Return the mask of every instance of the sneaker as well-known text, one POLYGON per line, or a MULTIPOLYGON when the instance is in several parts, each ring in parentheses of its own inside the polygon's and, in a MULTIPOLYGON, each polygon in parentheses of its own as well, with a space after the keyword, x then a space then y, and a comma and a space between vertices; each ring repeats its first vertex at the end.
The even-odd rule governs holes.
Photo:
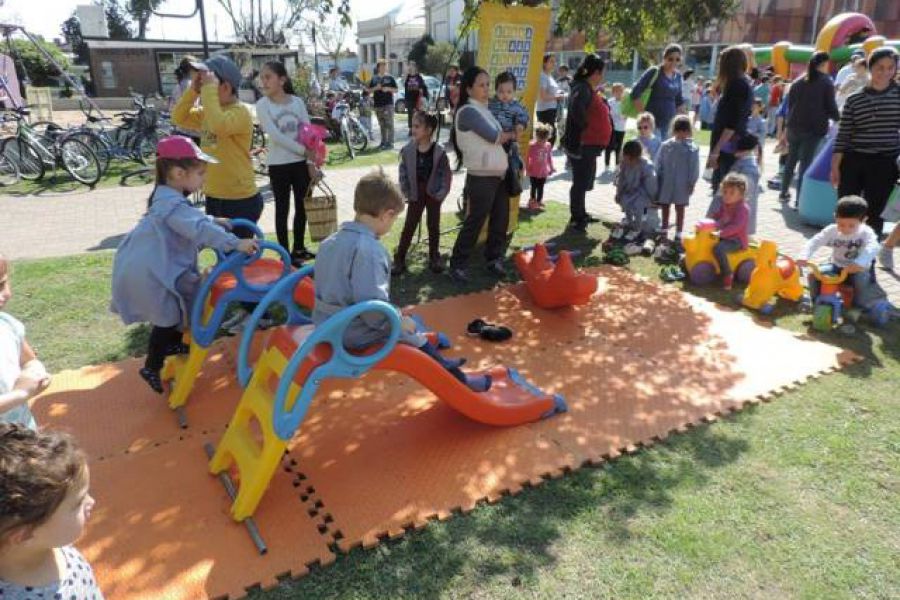
POLYGON ((540 210, 540 204, 536 199, 532 198, 533 199, 530 199, 527 205, 527 210, 530 211, 535 212, 540 210))
POLYGON ((239 325, 243 325, 244 321, 249 317, 249 313, 244 308, 239 308, 233 312, 231 316, 223 322, 220 328, 231 333, 232 329, 239 325))
POLYGON ((502 259, 497 259, 487 263, 486 268, 487 272, 492 275, 502 278, 505 277, 506 273, 502 263, 502 259))
POLYGON ((457 268, 451 267, 448 272, 449 277, 457 283, 465 284, 470 282, 469 278, 465 270, 461 268, 457 268))
POLYGON ((139 374, 156 393, 163 395, 164 391, 159 371, 155 371, 145 367, 139 370, 139 374))
POLYGON ((733 286, 734 277, 732 273, 728 275, 724 276, 722 282, 722 286, 724 290, 731 290, 733 286))
POLYGON ((882 245, 878 253, 878 261, 884 270, 892 271, 894 270, 893 253, 893 248, 882 245))

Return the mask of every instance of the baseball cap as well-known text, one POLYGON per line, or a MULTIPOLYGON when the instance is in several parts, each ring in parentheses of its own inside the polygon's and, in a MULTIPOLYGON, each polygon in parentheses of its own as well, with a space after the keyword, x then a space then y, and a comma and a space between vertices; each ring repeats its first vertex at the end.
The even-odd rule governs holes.
POLYGON ((164 159, 185 159, 190 158, 200 160, 209 163, 218 163, 219 161, 213 157, 205 153, 188 137, 179 135, 174 135, 163 138, 159 141, 157 147, 157 157, 164 159))
POLYGON ((207 70, 211 71, 218 77, 220 81, 228 82, 236 93, 239 88, 242 78, 240 70, 235 63, 225 56, 221 55, 216 55, 204 61, 190 62, 191 66, 198 70, 202 71, 207 70))

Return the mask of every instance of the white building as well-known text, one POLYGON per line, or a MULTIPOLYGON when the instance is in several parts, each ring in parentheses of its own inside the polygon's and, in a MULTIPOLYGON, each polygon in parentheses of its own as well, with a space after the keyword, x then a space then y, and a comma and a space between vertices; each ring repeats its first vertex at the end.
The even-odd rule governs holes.
POLYGON ((357 49, 360 65, 372 70, 376 61, 383 58, 388 60, 390 74, 400 75, 404 72, 407 56, 413 44, 426 33, 425 17, 421 0, 405 0, 381 17, 357 22, 357 49))

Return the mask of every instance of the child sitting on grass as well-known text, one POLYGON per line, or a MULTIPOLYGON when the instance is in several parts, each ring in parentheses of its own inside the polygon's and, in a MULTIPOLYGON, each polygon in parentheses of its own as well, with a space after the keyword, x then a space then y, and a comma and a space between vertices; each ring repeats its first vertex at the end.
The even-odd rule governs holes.
POLYGON ((400 152, 399 179, 401 189, 407 200, 407 215, 394 258, 392 275, 400 275, 406 271, 406 256, 416 230, 420 223, 424 211, 426 216, 429 250, 429 268, 434 273, 441 273, 444 269, 439 248, 440 234, 441 204, 449 193, 452 182, 452 173, 446 153, 433 139, 434 132, 438 126, 438 119, 435 114, 417 111, 412 120, 412 138, 400 152))
POLYGON ((614 240, 623 237, 628 241, 632 241, 639 237, 643 223, 646 211, 656 199, 658 190, 656 173, 652 163, 644 156, 641 143, 636 140, 629 140, 623 146, 623 159, 615 178, 615 200, 626 214, 623 223, 624 228, 618 228, 611 233, 614 240))
POLYGON ((188 203, 186 196, 202 187, 207 163, 217 161, 201 151, 188 137, 171 136, 161 140, 157 146, 156 185, 148 203, 148 212, 119 245, 113 264, 111 310, 120 315, 126 325, 137 322, 149 322, 152 326, 145 365, 138 373, 156 393, 163 393, 160 371, 167 355, 186 353, 188 348, 181 342, 182 332, 187 325, 193 301, 201 283, 197 262, 201 247, 210 247, 223 252, 238 250, 250 254, 258 250, 258 242, 254 239, 240 239, 223 228, 231 228, 229 219, 208 217, 188 203))
MULTIPOLYGON (((390 301, 390 257, 379 239, 388 233, 404 205, 404 198, 399 188, 379 168, 363 177, 357 184, 354 195, 355 221, 343 223, 337 232, 321 243, 316 262, 315 303, 312 318, 315 325, 319 325, 345 308, 370 300, 390 301)), ((417 329, 415 322, 409 316, 403 316, 400 343, 412 345, 431 357, 460 381, 476 392, 486 391, 491 385, 490 376, 467 376, 460 370, 465 359, 446 359, 417 329)), ((389 322, 382 315, 362 315, 346 329, 344 343, 347 348, 357 350, 385 342, 390 335, 389 322)))
POLYGON ((81 534, 94 505, 94 500, 89 494, 89 475, 86 457, 67 434, 56 432, 36 432, 16 424, 0 423, 0 599, 53 599, 102 600, 103 595, 97 584, 91 567, 73 544, 81 534))
POLYGON ((16 423, 34 430, 38 429, 30 409, 33 399, 49 385, 50 377, 25 337, 25 329, 21 322, 2 310, 12 295, 9 263, 4 256, 0 254, 0 422, 16 423))
POLYGON ((655 118, 652 113, 645 112, 638 115, 637 120, 638 135, 637 139, 651 162, 655 161, 662 142, 656 134, 656 127, 655 118))
POLYGON ((749 218, 749 208, 745 200, 748 185, 745 176, 730 172, 723 179, 720 186, 721 196, 721 206, 712 216, 716 223, 716 228, 719 234, 719 240, 714 247, 713 251, 719 266, 722 279, 723 289, 730 290, 733 284, 733 273, 728 258, 729 253, 748 248, 748 236, 747 229, 749 218))
MULTIPOLYGON (((859 196, 845 196, 838 201, 835 212, 835 223, 826 227, 807 242, 797 262, 801 266, 806 266, 812 256, 819 248, 828 247, 833 250, 829 266, 821 270, 825 273, 836 274, 845 269, 849 274, 847 279, 854 287, 854 305, 867 310, 876 324, 885 326, 891 315, 892 309, 885 292, 875 280, 872 266, 879 249, 878 239, 874 231, 865 223, 868 212, 867 202, 859 196)), ((813 275, 809 277, 809 288, 813 299, 818 296, 819 282, 813 275)))
POLYGON ((539 123, 534 128, 535 139, 530 143, 526 161, 526 172, 530 179, 530 197, 527 210, 535 211, 544 209, 543 194, 547 178, 555 172, 552 160, 552 147, 549 140, 554 130, 549 124, 539 123))
POLYGON ((693 128, 689 116, 681 115, 673 119, 672 136, 662 144, 656 162, 656 169, 659 191, 657 202, 662 207, 662 232, 664 236, 669 228, 670 210, 674 206, 676 216, 676 239, 680 238, 683 232, 685 211, 700 174, 699 150, 692 138, 693 128))

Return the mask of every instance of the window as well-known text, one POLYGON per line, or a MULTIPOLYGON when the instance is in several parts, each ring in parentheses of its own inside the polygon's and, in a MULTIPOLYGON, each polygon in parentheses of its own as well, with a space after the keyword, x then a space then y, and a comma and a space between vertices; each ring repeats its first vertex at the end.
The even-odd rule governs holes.
POLYGON ((181 59, 181 55, 176 56, 174 52, 157 52, 157 66, 159 77, 161 91, 164 96, 170 96, 177 84, 177 80, 174 72, 181 59))
POLYGON ((113 63, 110 61, 102 61, 101 64, 100 74, 101 86, 105 89, 114 89, 117 87, 116 80, 113 68, 113 63))

